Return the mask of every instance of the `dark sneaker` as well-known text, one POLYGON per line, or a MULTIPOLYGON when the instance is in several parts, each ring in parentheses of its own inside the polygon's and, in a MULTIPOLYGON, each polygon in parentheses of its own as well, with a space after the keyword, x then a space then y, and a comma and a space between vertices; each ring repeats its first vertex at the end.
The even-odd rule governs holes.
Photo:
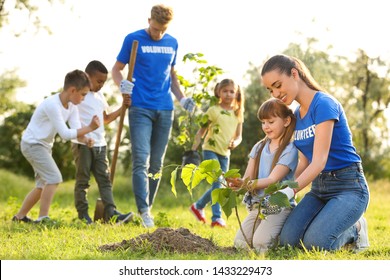
POLYGON ((124 224, 130 222, 132 220, 133 220, 134 215, 133 212, 128 212, 130 213, 124 214, 116 215, 116 220, 114 221, 118 224, 124 224))
POLYGON ((80 215, 78 216, 80 220, 84 221, 86 224, 92 224, 93 222, 91 218, 88 214, 84 214, 82 215, 78 214, 80 215))
POLYGON ((13 216, 12 221, 17 222, 32 223, 33 221, 32 219, 26 216, 24 216, 24 217, 20 219, 15 216, 17 215, 13 216))

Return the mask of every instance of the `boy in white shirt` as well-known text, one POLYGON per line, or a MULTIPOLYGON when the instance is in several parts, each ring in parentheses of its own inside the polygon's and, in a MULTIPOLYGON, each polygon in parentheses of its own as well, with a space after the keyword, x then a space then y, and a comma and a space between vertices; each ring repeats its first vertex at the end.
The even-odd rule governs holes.
MULTIPOLYGON (((116 210, 116 208, 113 197, 112 186, 110 179, 110 170, 108 166, 107 154, 104 125, 99 126, 101 127, 86 135, 94 140, 94 144, 92 148, 85 145, 85 143, 73 140, 72 149, 76 165, 76 180, 74 192, 75 202, 75 206, 77 210, 79 219, 83 220, 88 224, 93 223, 88 213, 88 208, 87 191, 89 187, 90 176, 92 172, 98 185, 99 191, 104 207, 104 222, 113 221, 117 223, 125 223, 130 221, 133 217, 133 213, 122 214, 116 210)), ((77 106, 79 111, 81 124, 84 126, 93 115, 97 115, 102 124, 108 124, 120 116, 121 111, 121 107, 115 111, 108 114, 106 111, 109 106, 104 96, 100 91, 107 79, 108 71, 104 65, 99 61, 94 60, 89 63, 85 70, 90 79, 91 87, 83 102, 77 106)), ((124 94, 123 104, 130 107, 130 97, 124 94)))
POLYGON ((78 111, 76 105, 82 102, 90 87, 89 79, 86 73, 80 70, 75 70, 66 74, 62 93, 58 93, 47 98, 37 107, 22 137, 21 146, 22 153, 32 166, 34 170, 35 174, 36 187, 26 196, 22 205, 19 211, 11 220, 18 222, 32 222, 33 220, 26 216, 36 203, 40 200, 40 207, 39 216, 36 222, 40 222, 45 220, 49 220, 49 209, 58 184, 62 182, 62 176, 52 156, 52 151, 55 135, 58 133, 63 139, 68 140, 77 138, 82 142, 89 146, 93 146, 93 140, 84 136, 100 126, 99 118, 96 116, 92 116, 87 126, 81 127, 78 111))

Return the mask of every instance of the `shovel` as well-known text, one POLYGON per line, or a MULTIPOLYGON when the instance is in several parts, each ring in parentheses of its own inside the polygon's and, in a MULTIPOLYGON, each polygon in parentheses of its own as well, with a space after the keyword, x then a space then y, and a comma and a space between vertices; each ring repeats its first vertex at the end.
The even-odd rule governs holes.
MULTIPOLYGON (((118 152, 121 139, 121 135, 123 127, 124 118, 126 113, 127 107, 124 105, 122 105, 119 124, 114 152, 112 161, 111 166, 110 180, 113 188, 114 177, 116 168, 116 164, 118 156, 118 152)), ((127 80, 131 82, 133 81, 133 75, 138 46, 138 40, 133 40, 130 58, 128 65, 128 71, 127 80)), ((102 220, 104 216, 104 205, 102 199, 98 197, 96 204, 94 215, 94 221, 102 220)))

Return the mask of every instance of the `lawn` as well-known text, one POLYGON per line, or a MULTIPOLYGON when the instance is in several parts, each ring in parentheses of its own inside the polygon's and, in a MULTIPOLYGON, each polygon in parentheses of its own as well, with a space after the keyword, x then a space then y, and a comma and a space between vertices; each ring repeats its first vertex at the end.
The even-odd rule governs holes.
MULTIPOLYGON (((192 202, 201 195, 207 186, 203 185, 194 190, 193 198, 181 184, 177 186, 177 198, 171 193, 168 175, 164 175, 162 183, 153 208, 157 228, 147 229, 142 227, 138 218, 128 224, 122 225, 96 223, 88 226, 78 220, 76 211, 73 205, 73 181, 68 181, 60 185, 55 196, 51 209, 50 216, 56 223, 47 225, 25 224, 11 222, 11 218, 18 210, 26 194, 31 190, 33 183, 31 179, 15 175, 0 169, 0 183, 2 187, 0 198, 0 259, 5 260, 390 260, 390 182, 386 181, 370 182, 371 198, 368 210, 365 215, 368 222, 370 242, 370 249, 357 254, 347 250, 342 250, 335 252, 308 251, 290 248, 275 248, 264 254, 260 255, 252 252, 232 250, 227 251, 185 253, 166 250, 156 250, 146 242, 136 248, 105 251, 101 250, 100 246, 116 243, 135 238, 143 234, 152 233, 158 228, 167 228, 175 230, 182 228, 187 229, 193 234, 209 240, 219 248, 231 248, 236 231, 239 227, 234 213, 227 221, 228 228, 211 228, 209 224, 199 224, 188 210, 192 202)), ((122 212, 135 211, 135 205, 129 178, 118 176, 115 180, 114 195, 118 210, 122 212)), ((90 208, 90 215, 93 216, 96 199, 98 195, 96 185, 93 181, 89 194, 90 208)), ((31 212, 30 216, 35 219, 39 213, 37 205, 31 212)), ((240 217, 245 217, 246 211, 243 205, 239 209, 240 217)), ((209 221, 211 208, 207 207, 207 212, 209 221)))

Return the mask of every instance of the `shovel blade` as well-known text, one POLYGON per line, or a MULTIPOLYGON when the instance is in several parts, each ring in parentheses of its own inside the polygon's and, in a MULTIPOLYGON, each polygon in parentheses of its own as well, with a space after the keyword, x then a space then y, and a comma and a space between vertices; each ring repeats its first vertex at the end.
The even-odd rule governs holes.
POLYGON ((98 198, 96 202, 96 205, 94 215, 94 220, 95 222, 99 220, 103 220, 104 216, 104 206, 102 201, 101 198, 98 198))

